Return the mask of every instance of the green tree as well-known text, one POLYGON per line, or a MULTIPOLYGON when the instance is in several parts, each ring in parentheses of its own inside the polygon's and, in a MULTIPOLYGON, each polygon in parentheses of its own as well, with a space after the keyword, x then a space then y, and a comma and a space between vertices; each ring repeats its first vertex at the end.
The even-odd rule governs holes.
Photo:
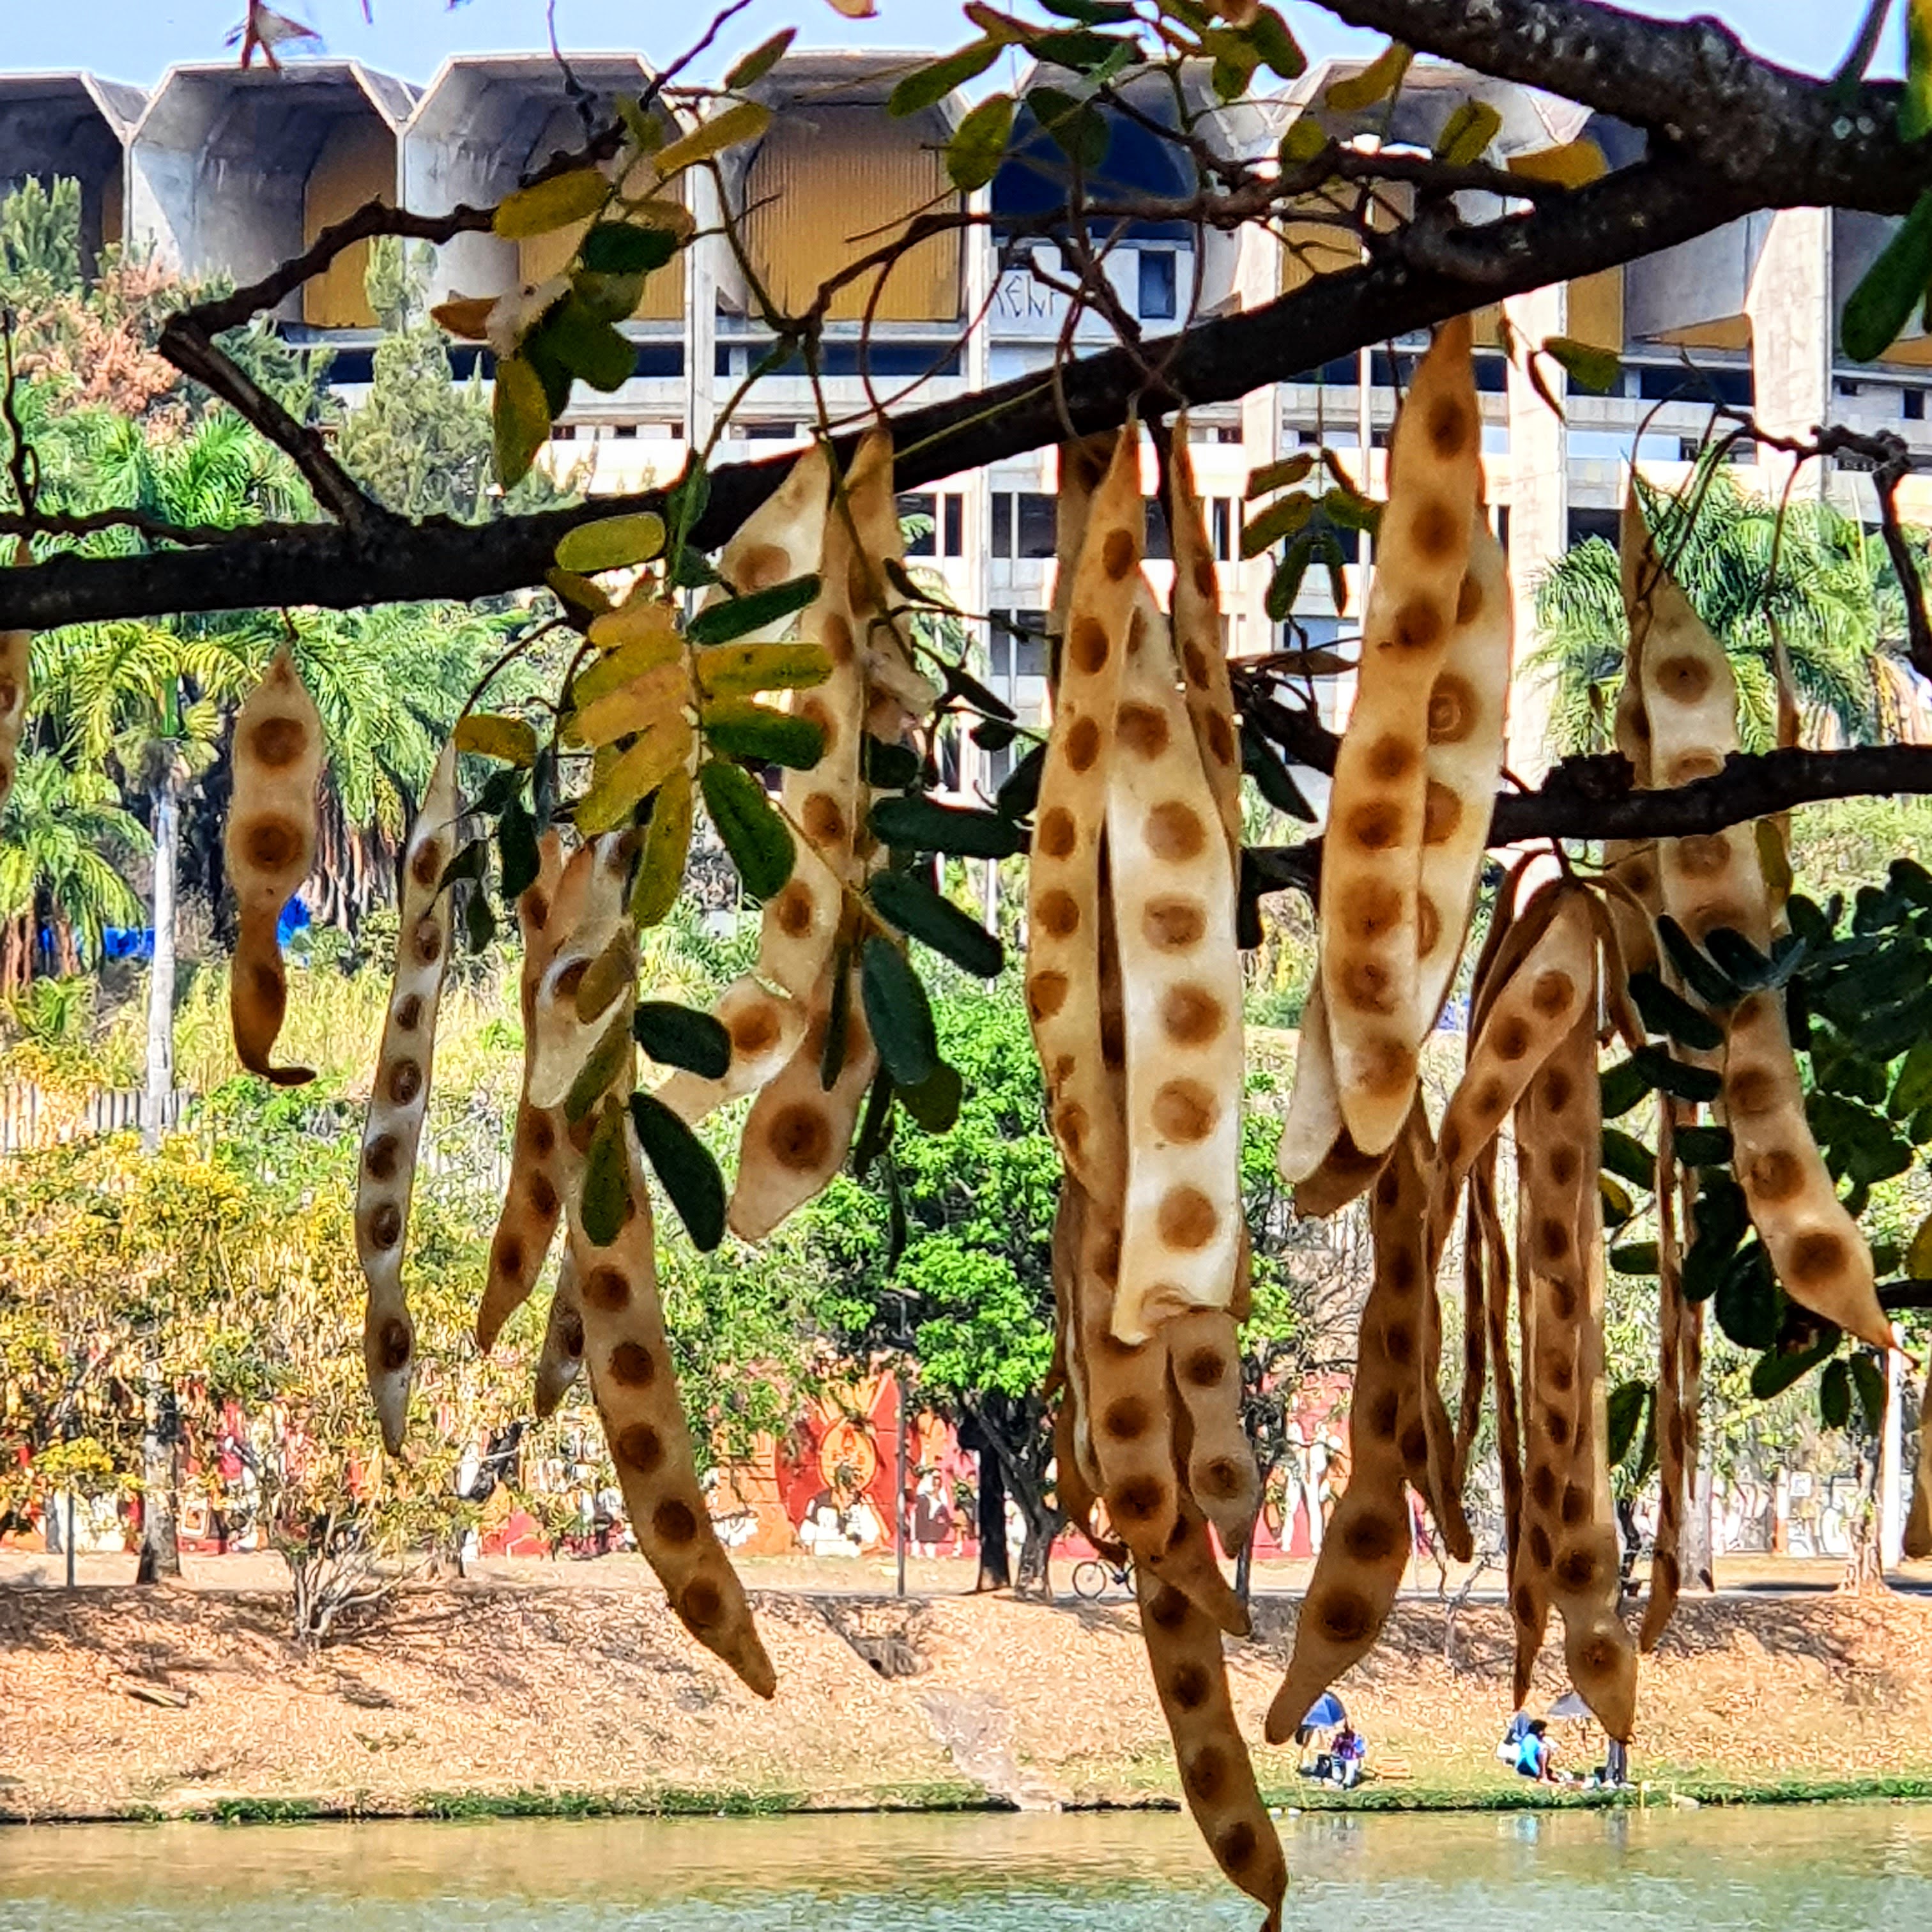
MULTIPOLYGON (((1896 731, 1906 652, 1905 605, 1880 539, 1828 504, 1810 500, 1781 506, 1744 492, 1726 470, 1701 470, 1682 496, 1668 496, 1638 478, 1640 500, 1664 556, 1703 620, 1725 646, 1738 679, 1742 728, 1748 749, 1766 750, 1775 741, 1774 633, 1783 639, 1810 736, 1826 734, 1845 743, 1868 742, 1896 731)), ((1549 569, 1538 589, 1535 615, 1539 643, 1523 674, 1552 680, 1551 751, 1558 756, 1609 748, 1628 637, 1616 548, 1593 538, 1574 548, 1549 569)))

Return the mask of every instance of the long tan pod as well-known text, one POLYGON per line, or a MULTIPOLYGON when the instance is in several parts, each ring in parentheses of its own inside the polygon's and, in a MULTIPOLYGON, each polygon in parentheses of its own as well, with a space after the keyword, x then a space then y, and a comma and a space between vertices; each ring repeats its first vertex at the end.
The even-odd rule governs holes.
POLYGON ((1112 1318, 1115 1334, 1130 1343, 1143 1340, 1161 1320, 1191 1307, 1226 1309, 1232 1296, 1240 1240, 1240 1099, 1244 1087, 1241 969, 1235 933, 1235 876, 1226 844, 1216 834, 1216 807, 1174 679, 1167 624, 1147 598, 1122 677, 1108 781, 1106 825, 1114 928, 1121 982, 1126 1055, 1126 1166, 1123 1267, 1112 1318))
POLYGON ((1919 1429, 1920 1444, 1912 1497, 1904 1534, 1903 1554, 1912 1561, 1932 1556, 1932 1382, 1921 1395, 1919 1429))
POLYGON ((1092 1439, 1088 1373, 1078 1315, 1078 1281, 1086 1199, 1076 1184, 1063 1184, 1052 1235, 1051 1263, 1055 1300, 1056 1359, 1061 1396, 1056 1418, 1056 1454, 1062 1506, 1090 1539, 1102 1484, 1092 1439))
POLYGON ((866 1024, 854 967, 844 1061, 829 1092, 824 1085, 821 1068, 830 1018, 832 965, 829 965, 814 998, 803 1038, 784 1069, 759 1092, 745 1123, 738 1174, 728 1209, 728 1226, 742 1240, 760 1242, 799 1206, 823 1190, 846 1158, 866 1095, 878 1068, 878 1056, 866 1024))
POLYGON ((1236 1552, 1246 1542, 1260 1504, 1259 1472, 1242 1420, 1242 1385, 1238 1337, 1232 1316, 1223 1311, 1196 1310, 1174 1317, 1164 1327, 1171 1375, 1190 1426, 1186 1473, 1189 1491, 1219 1534, 1224 1550, 1236 1552))
POLYGON ((1262 1905, 1266 1912, 1262 1932, 1276 1932, 1288 1880, 1280 1839, 1258 1792, 1250 1760, 1232 1709, 1220 1628, 1181 1591, 1140 1570, 1136 1579, 1142 1628, 1160 1701, 1174 1744, 1182 1794, 1217 1864, 1229 1880, 1262 1905))
POLYGON ((1604 1328, 1604 1286, 1600 1198, 1596 1183, 1601 1128, 1594 1014, 1576 1028, 1534 1084, 1525 1114, 1533 1130, 1533 1159, 1525 1163, 1536 1306, 1533 1406, 1539 1420, 1528 1480, 1532 1559, 1546 1576, 1548 1599, 1564 1619, 1566 1660, 1572 1683, 1612 1736, 1628 1742, 1635 1717, 1636 1647, 1617 1613, 1621 1592, 1618 1547, 1607 1450, 1604 1328))
POLYGON ((763 1088, 782 1070, 802 1042, 808 1022, 805 1004, 766 986, 755 975, 746 974, 733 982, 714 1005, 713 1015, 725 1028, 730 1042, 730 1060, 724 1075, 715 1081, 685 1070, 675 1073, 656 1090, 656 1097, 688 1123, 694 1125, 722 1106, 763 1088))
POLYGON ((1863 1234, 1840 1202, 1806 1121, 1804 1096, 1780 996, 1756 993, 1739 1002, 1728 1017, 1722 1098, 1724 1118, 1732 1136, 1734 1170, 1778 1280, 1796 1301, 1882 1350, 1894 1346, 1892 1325, 1876 1298, 1874 1262, 1863 1234))
POLYGON ((1292 1186, 1315 1174, 1344 1130, 1332 1043, 1318 974, 1310 986, 1301 1016, 1293 1084, 1276 1158, 1278 1172, 1292 1186))
POLYGON ((1049 1123, 1067 1172, 1098 1199, 1118 1194, 1125 1157, 1118 1103, 1110 1096, 1102 1035, 1100 976, 1102 853, 1116 705, 1138 592, 1144 512, 1140 491, 1137 427, 1131 424, 1120 436, 1109 470, 1093 496, 1072 590, 1028 867, 1027 1004, 1046 1089, 1049 1123))
MULTIPOLYGON (((1641 668, 1643 646, 1650 626, 1650 605, 1645 585, 1660 568, 1636 498, 1634 476, 1627 488, 1620 530, 1620 572, 1628 626, 1624 676, 1614 714, 1614 743, 1630 764, 1634 784, 1640 788, 1651 786, 1650 724, 1645 710, 1641 668)), ((1611 916, 1617 928, 1620 949, 1630 970, 1658 970, 1658 944, 1652 920, 1662 908, 1655 842, 1606 841, 1603 852, 1606 871, 1627 889, 1652 917, 1646 920, 1629 904, 1612 898, 1611 916)))
POLYGON ((536 1016, 537 991, 569 908, 556 907, 564 864, 560 836, 553 827, 538 839, 538 874, 520 896, 516 909, 524 953, 518 987, 524 1038, 523 1084, 517 1108, 508 1179, 490 1250, 485 1285, 476 1318, 478 1346, 488 1352, 506 1322, 531 1292, 544 1265, 561 1214, 562 1178, 558 1150, 562 1123, 554 1111, 536 1107, 528 1096, 537 1048, 536 1016))
POLYGON ((532 1106, 551 1108, 562 1107, 584 1065, 611 1026, 626 1024, 628 1010, 620 994, 634 989, 634 937, 625 915, 625 893, 632 850, 630 835, 611 832, 577 849, 560 876, 553 910, 550 956, 537 983, 531 1024, 536 1048, 526 1076, 526 1095, 532 1106), (586 1017, 580 1010, 579 992, 592 968, 614 946, 627 950, 626 972, 610 978, 604 1004, 586 1017))
POLYGON ((1480 488, 1480 435, 1466 317, 1444 324, 1420 366, 1392 432, 1389 498, 1381 520, 1377 571, 1366 614, 1356 700, 1336 759, 1320 886, 1321 968, 1345 1122, 1358 1150, 1369 1155, 1384 1150, 1400 1132, 1415 1090, 1420 1039, 1419 866, 1426 830, 1428 780, 1425 762, 1430 700, 1459 608, 1480 488))
POLYGON ((1208 782, 1217 806, 1233 862, 1238 866, 1242 837, 1240 784, 1242 766, 1232 686, 1228 669, 1217 571, 1192 469, 1185 416, 1174 421, 1168 455, 1168 520, 1174 570, 1171 617, 1174 645, 1181 671, 1187 712, 1208 782))
POLYGON ((580 1373, 585 1344, 584 1325, 575 1262, 566 1242, 559 1268, 536 1369, 534 1397, 536 1412, 541 1419, 553 1414, 580 1373))
POLYGON ((1336 1504, 1298 1619, 1290 1665, 1266 1718, 1266 1736, 1276 1744, 1290 1739, 1322 1693, 1372 1648, 1389 1614, 1410 1557, 1412 1539, 1400 1433, 1401 1417, 1414 1382, 1418 1306, 1423 1277, 1423 1223, 1426 1187, 1415 1136, 1405 1132, 1372 1192, 1370 1211, 1374 1246, 1374 1273, 1360 1320, 1354 1382, 1348 1418, 1350 1450, 1347 1486, 1336 1504))
MULTIPOLYGON (((741 596, 767 589, 819 571, 826 528, 830 482, 830 465, 823 444, 816 444, 800 455, 776 490, 742 523, 719 554, 718 571, 724 584, 741 596)), ((742 643, 778 642, 794 621, 789 615, 769 626, 748 634, 742 643)), ((705 608, 723 602, 727 592, 720 587, 706 594, 705 608)))
MULTIPOLYGON (((13 786, 16 772, 19 749, 29 692, 32 633, 26 631, 0 632, 0 804, 3 804, 13 786)), ((29 544, 22 538, 15 547, 14 561, 16 565, 29 565, 32 560, 29 544)))
POLYGON ((754 1693, 768 1698, 776 1691, 776 1674, 754 1627, 742 1586, 714 1530, 697 1473, 692 1444, 676 1382, 657 1289, 650 1200, 627 1118, 622 1124, 630 1167, 631 1209, 614 1242, 600 1249, 585 1235, 578 1210, 578 1175, 568 1190, 570 1233, 584 1324, 584 1360, 638 1546, 664 1587, 673 1610, 694 1636, 728 1664, 754 1693))
POLYGON ((238 900, 238 936, 231 973, 231 1020, 238 1057, 243 1066, 278 1084, 299 1084, 314 1077, 310 1069, 272 1066, 270 1058, 286 1012, 286 982, 278 939, 279 916, 314 864, 317 822, 316 788, 323 758, 321 718, 284 645, 236 716, 232 742, 233 794, 225 838, 226 866, 238 900))
POLYGON ((1655 1648, 1671 1618, 1681 1589, 1682 1532, 1689 1492, 1688 1439, 1684 1400, 1686 1304, 1682 1289, 1682 1257, 1677 1232, 1678 1172, 1675 1154, 1673 1105, 1669 1096, 1660 1094, 1655 1192, 1659 1257, 1659 1370, 1655 1387, 1654 1412, 1660 1475, 1660 1506, 1640 1643, 1645 1653, 1655 1648))
POLYGON ((414 1331, 401 1271, 418 1148, 431 1082, 438 1009, 448 960, 451 920, 450 895, 440 888, 443 871, 453 854, 458 820, 455 746, 452 741, 437 760, 403 856, 397 964, 361 1149, 356 1226, 358 1258, 368 1284, 364 1334, 364 1366, 387 1449, 398 1453, 404 1432, 414 1355, 414 1331))
POLYGON ((1087 532, 1093 499, 1110 470, 1118 448, 1118 433, 1104 432, 1078 441, 1062 443, 1059 451, 1059 484, 1055 513, 1055 584, 1048 625, 1054 638, 1064 644, 1077 570, 1087 532))
POLYGON ((1426 783, 1418 891, 1418 1018, 1424 1037, 1436 1023, 1454 982, 1474 908, 1503 760, 1514 626, 1507 558, 1480 504, 1472 520, 1466 571, 1444 658, 1429 695, 1424 760, 1426 783))

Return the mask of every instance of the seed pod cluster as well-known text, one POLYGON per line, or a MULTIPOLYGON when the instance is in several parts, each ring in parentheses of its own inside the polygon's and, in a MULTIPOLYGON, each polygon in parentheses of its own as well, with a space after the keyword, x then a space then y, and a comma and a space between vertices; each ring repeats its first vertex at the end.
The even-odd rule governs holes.
POLYGON ((280 914, 314 863, 317 821, 316 790, 324 751, 320 717, 284 645, 236 716, 232 743, 233 794, 224 842, 227 870, 238 902, 238 932, 231 972, 231 1021, 238 1057, 244 1067, 280 1085, 299 1084, 314 1077, 309 1069, 272 1064, 271 1056, 286 1013, 287 984, 277 933, 280 914))
POLYGON ((1249 1627, 1216 1558, 1210 1522, 1228 1549, 1246 1540, 1258 1499, 1254 1457, 1241 1426, 1237 1312, 1244 1306, 1246 1253, 1239 1194, 1241 985, 1234 928, 1238 756, 1211 560, 1180 435, 1168 471, 1178 570, 1172 620, 1158 606, 1141 570, 1144 536, 1138 429, 1129 426, 1100 472, 1090 447, 1064 452, 1058 610, 1064 622, 1052 732, 1042 773, 1028 878, 1027 1000, 1064 1178, 1054 1246, 1061 1502, 1078 1526, 1103 1541, 1117 1537, 1134 1554, 1143 1630, 1189 1804, 1222 1868, 1277 1918, 1286 1868, 1234 1720, 1220 1640, 1249 1627))
POLYGON ((418 1148, 431 1082, 438 1010, 448 959, 452 910, 442 874, 454 852, 459 818, 454 742, 440 754, 402 857, 397 964, 361 1150, 356 1223, 358 1256, 368 1286, 364 1340, 365 1368, 386 1446, 392 1454, 401 1448, 413 1361, 414 1334, 403 1277, 403 1262, 418 1148))

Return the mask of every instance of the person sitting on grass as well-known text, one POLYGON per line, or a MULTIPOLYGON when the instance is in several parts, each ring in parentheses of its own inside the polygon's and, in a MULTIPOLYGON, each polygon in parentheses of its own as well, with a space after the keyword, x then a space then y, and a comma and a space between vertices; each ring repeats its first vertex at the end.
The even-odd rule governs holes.
POLYGON ((1563 1781, 1554 1767, 1552 1748, 1547 1738, 1546 1720, 1535 1718, 1526 1726, 1519 1744, 1516 1766, 1517 1774, 1539 1784, 1556 1784, 1563 1781))
POLYGON ((1352 1725, 1345 1724, 1337 1736, 1332 1751, 1330 1780, 1341 1790, 1354 1790, 1360 1783, 1366 1755, 1366 1742, 1352 1725))

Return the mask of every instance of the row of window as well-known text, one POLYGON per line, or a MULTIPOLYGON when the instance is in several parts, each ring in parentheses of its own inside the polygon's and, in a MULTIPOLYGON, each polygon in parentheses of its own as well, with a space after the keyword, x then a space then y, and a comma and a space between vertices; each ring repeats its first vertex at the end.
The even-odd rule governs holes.
POLYGON ((906 493, 898 496, 897 505, 908 556, 959 558, 964 555, 964 496, 956 494, 906 493))
MULTIPOLYGON (((997 559, 1036 561, 1054 556, 1058 497, 1046 493, 999 491, 992 494, 990 555, 997 559)), ((1215 496, 1207 502, 1210 539, 1214 556, 1220 562, 1232 561, 1239 521, 1234 499, 1215 496)), ((1172 546, 1163 506, 1156 499, 1146 502, 1145 555, 1152 560, 1170 560, 1172 546)))

